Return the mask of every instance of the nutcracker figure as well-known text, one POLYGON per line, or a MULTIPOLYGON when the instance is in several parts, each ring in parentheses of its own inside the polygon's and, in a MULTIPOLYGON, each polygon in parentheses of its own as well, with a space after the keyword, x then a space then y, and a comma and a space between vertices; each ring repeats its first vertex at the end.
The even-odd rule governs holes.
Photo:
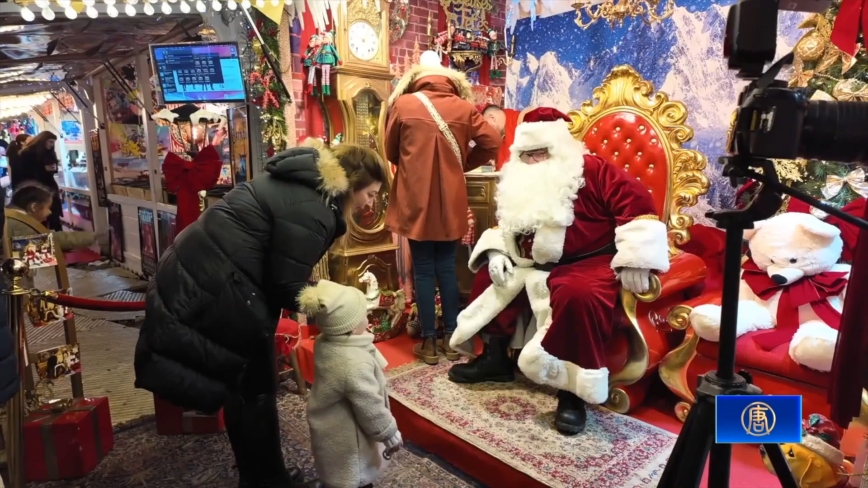
POLYGON ((303 66, 308 68, 307 93, 312 95, 316 95, 316 75, 317 69, 316 60, 321 44, 321 35, 315 34, 310 37, 307 49, 306 50, 302 57, 303 61, 303 66))
POLYGON ((341 64, 338 54, 333 44, 333 33, 327 31, 322 37, 321 44, 317 53, 315 63, 321 70, 321 76, 322 94, 326 96, 330 95, 330 74, 332 68, 341 64))

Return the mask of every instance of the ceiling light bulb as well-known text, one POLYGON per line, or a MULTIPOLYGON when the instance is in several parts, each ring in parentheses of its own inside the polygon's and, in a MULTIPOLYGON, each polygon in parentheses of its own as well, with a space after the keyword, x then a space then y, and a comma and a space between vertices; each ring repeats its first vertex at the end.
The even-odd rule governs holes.
POLYGON ((261 8, 265 6, 265 1, 263 0, 256 0, 256 6, 259 8, 261 8))
POLYGON ((93 5, 89 5, 91 6, 88 6, 85 13, 89 18, 94 19, 98 17, 98 11, 95 9, 93 5))
POLYGON ((161 12, 165 15, 169 15, 172 13, 172 9, 170 5, 166 2, 164 0, 161 5, 161 12))
POLYGON ((134 6, 130 3, 127 3, 124 8, 124 11, 126 15, 132 17, 136 15, 136 11, 134 6))
POLYGON ((95 4, 95 0, 82 0, 82 2, 84 5, 89 7, 94 5, 95 4))
POLYGON ((279 5, 280 1, 281 0, 271 0, 271 5, 275 7, 277 7, 279 5))
POLYGON ((76 19, 78 14, 71 6, 67 6, 64 11, 65 16, 69 19, 72 20, 76 19))
POLYGON ((41 13, 44 19, 50 21, 54 20, 55 18, 55 13, 49 8, 44 8, 41 13))
POLYGON ((103 0, 106 5, 114 5, 116 4, 116 0, 103 0))
POLYGON ((218 1, 220 0, 213 0, 211 6, 212 9, 216 12, 216 11, 220 11, 222 8, 222 4, 218 1))
POLYGON ((237 3, 235 3, 235 0, 228 0, 230 1, 226 2, 226 6, 230 9, 228 10, 234 10, 239 7, 237 3))
POLYGON ((185 14, 186 14, 190 13, 191 9, 189 5, 186 1, 181 0, 179 3, 179 7, 181 12, 185 14))
POLYGON ((57 0, 57 4, 61 7, 65 9, 65 8, 69 7, 71 3, 70 0, 57 0))
POLYGON ((106 13, 112 18, 113 18, 117 17, 119 13, 117 9, 114 5, 109 5, 107 8, 106 13))
POLYGON ((20 12, 23 19, 27 22, 31 22, 36 19, 35 18, 35 14, 31 11, 25 6, 22 6, 20 12))
POLYGON ((127 3, 131 5, 136 5, 138 2, 138 0, 127 0, 126 4, 127 3))
POLYGON ((196 4, 195 5, 196 10, 200 13, 202 13, 206 12, 207 8, 203 1, 201 0, 197 0, 196 4))
POLYGON ((144 12, 149 16, 154 15, 155 11, 151 4, 149 3, 145 3, 144 8, 144 12))
POLYGON ((50 4, 49 0, 37 0, 34 2, 39 9, 43 9, 48 8, 50 4))
POLYGON ((241 5, 242 8, 246 10, 251 8, 251 4, 249 0, 242 0, 241 5))

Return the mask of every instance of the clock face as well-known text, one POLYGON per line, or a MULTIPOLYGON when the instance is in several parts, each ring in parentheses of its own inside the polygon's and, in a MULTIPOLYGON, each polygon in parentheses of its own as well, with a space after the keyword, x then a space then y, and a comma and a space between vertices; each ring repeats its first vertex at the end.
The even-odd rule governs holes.
POLYGON ((352 55, 357 58, 363 61, 370 61, 377 55, 380 45, 378 34, 372 25, 364 21, 357 21, 350 25, 348 31, 349 48, 352 55))

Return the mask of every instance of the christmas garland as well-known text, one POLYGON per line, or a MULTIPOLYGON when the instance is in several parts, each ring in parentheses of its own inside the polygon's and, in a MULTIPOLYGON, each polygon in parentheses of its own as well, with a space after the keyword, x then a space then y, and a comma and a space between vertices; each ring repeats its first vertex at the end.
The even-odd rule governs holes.
POLYGON ((267 61, 264 48, 274 56, 278 56, 281 49, 279 41, 279 26, 275 23, 257 12, 254 18, 256 26, 265 42, 265 46, 261 45, 252 28, 248 33, 248 38, 251 43, 256 59, 248 76, 248 84, 250 88, 252 102, 261 109, 262 130, 263 140, 267 145, 267 155, 270 156, 287 148, 287 122, 284 115, 284 105, 290 102, 283 93, 280 80, 280 74, 273 71, 267 61))

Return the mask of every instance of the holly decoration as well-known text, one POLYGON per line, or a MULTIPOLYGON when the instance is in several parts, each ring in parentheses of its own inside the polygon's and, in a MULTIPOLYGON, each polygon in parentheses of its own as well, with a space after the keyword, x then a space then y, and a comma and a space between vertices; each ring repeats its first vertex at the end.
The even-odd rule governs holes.
MULTIPOLYGON (((255 54, 258 58, 258 63, 254 63, 253 69, 248 75, 248 80, 251 93, 251 101, 261 109, 263 140, 268 146, 266 153, 270 156, 287 148, 287 124, 285 119, 283 107, 288 101, 283 93, 279 78, 280 74, 273 71, 268 62, 263 47, 251 29, 248 34, 255 54)), ((255 11, 256 26, 265 42, 265 47, 272 56, 277 56, 281 48, 279 44, 279 25, 255 11)))

